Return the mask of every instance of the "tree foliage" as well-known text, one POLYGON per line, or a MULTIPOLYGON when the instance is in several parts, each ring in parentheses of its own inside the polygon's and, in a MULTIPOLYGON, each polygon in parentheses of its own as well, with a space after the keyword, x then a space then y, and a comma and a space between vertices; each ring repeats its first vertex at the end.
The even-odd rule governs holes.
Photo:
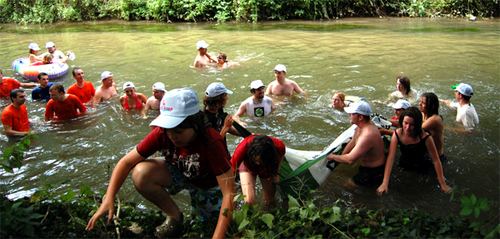
POLYGON ((50 23, 58 21, 82 21, 114 18, 128 20, 184 21, 194 22, 207 21, 223 22, 231 20, 253 22, 265 20, 277 20, 300 19, 306 20, 333 19, 345 17, 360 17, 369 16, 384 17, 388 16, 429 17, 454 17, 475 15, 481 18, 499 16, 499 0, 348 0, 14 0, 0 0, 0 22, 7 23, 50 23))

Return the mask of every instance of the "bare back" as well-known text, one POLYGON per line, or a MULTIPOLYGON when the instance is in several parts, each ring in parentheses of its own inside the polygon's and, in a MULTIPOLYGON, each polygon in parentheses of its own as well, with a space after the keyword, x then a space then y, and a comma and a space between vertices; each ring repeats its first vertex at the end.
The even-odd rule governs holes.
MULTIPOLYGON (((363 128, 359 127, 357 128, 352 140, 355 148, 352 148, 352 153, 356 150, 360 150, 364 152, 359 158, 361 165, 362 166, 371 168, 380 166, 385 164, 385 154, 384 145, 378 129, 375 125, 370 123, 363 126, 363 128), (361 146, 361 149, 357 148, 361 146)), ((346 150, 350 150, 347 147, 346 150)))
POLYGON ((437 115, 434 115, 424 120, 422 127, 430 132, 436 147, 439 156, 443 155, 444 153, 443 147, 444 145, 444 139, 443 135, 444 125, 441 116, 437 115))

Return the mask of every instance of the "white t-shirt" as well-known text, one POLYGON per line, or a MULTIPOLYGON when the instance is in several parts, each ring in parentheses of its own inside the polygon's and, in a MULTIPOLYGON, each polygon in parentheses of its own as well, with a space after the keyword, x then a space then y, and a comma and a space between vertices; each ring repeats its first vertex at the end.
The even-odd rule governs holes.
POLYGON ((273 103, 270 97, 264 96, 263 100, 258 102, 254 102, 253 100, 253 96, 245 100, 246 108, 246 114, 249 116, 261 117, 266 116, 271 113, 273 103))
POLYGON ((457 109, 457 115, 456 120, 457 122, 462 124, 467 128, 472 128, 478 125, 479 123, 479 119, 476 111, 474 106, 470 103, 463 106, 462 106, 457 102, 458 103, 453 103, 449 106, 456 107, 457 109))

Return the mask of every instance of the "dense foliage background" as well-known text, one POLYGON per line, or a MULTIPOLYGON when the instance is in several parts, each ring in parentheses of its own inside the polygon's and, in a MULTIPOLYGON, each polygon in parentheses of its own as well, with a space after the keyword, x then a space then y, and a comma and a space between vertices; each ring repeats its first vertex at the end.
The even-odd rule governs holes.
POLYGON ((0 0, 0 23, 50 23, 58 21, 82 21, 115 18, 114 19, 136 20, 183 21, 197 22, 202 21, 213 21, 222 22, 230 20, 254 22, 265 20, 276 20, 299 19, 307 20, 334 19, 345 17, 360 17, 364 16, 377 17, 393 16, 422 17, 465 17, 476 16, 481 18, 498 17, 500 9, 499 0, 0 0))

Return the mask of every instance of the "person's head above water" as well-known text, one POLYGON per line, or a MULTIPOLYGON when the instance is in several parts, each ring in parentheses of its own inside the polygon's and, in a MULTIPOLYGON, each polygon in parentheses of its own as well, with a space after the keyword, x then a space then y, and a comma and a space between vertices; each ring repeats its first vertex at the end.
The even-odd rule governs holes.
MULTIPOLYGON (((463 99, 464 99, 468 102, 473 95, 473 89, 469 84, 461 83, 455 86, 451 86, 452 89, 462 95, 463 99)), ((457 101, 459 100, 457 97, 457 101)))
POLYGON ((190 116, 192 116, 198 113, 200 107, 197 92, 192 89, 188 88, 183 88, 179 89, 174 89, 166 92, 161 101, 160 106, 160 115, 156 119, 151 122, 150 126, 157 126, 166 129, 170 129, 174 128, 178 126, 185 120, 190 116))
POLYGON ((207 109, 212 111, 220 108, 224 108, 226 104, 228 99, 227 94, 233 94, 233 92, 229 90, 225 87, 223 83, 217 82, 215 83, 211 83, 207 88, 205 92, 205 95, 203 99, 203 103, 207 109))
POLYGON ((402 112, 399 117, 399 125, 402 129, 403 132, 411 138, 421 138, 423 134, 422 125, 422 114, 418 108, 414 107, 409 107, 409 108, 402 112))
POLYGON ((398 91, 399 91, 405 95, 409 95, 408 94, 411 90, 411 84, 409 78, 405 76, 399 76, 397 79, 397 87, 398 91))
POLYGON ((277 175, 279 170, 279 159, 278 152, 274 143, 272 139, 265 135, 261 135, 255 137, 249 145, 247 149, 247 157, 249 160, 250 165, 247 165, 250 171, 257 171, 259 167, 265 168, 267 171, 271 171, 273 175, 277 175))

